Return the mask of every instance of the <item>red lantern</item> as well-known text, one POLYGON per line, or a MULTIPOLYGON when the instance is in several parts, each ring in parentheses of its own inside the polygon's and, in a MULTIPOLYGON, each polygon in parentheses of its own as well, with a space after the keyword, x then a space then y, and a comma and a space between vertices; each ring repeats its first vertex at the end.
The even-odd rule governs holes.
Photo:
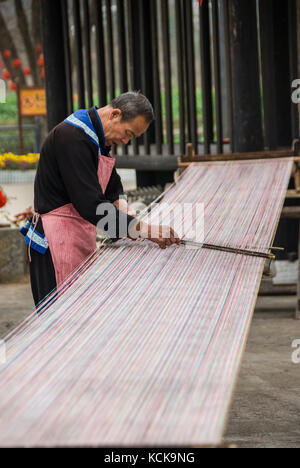
POLYGON ((0 208, 2 208, 6 205, 7 199, 3 191, 0 188, 0 208))
POLYGON ((40 45, 38 43, 36 46, 36 51, 39 55, 41 53, 41 49, 42 50, 40 45))
POLYGON ((0 61, 0 68, 3 68, 4 65, 2 61, 0 61))
POLYGON ((25 67, 23 70, 24 75, 30 75, 31 73, 31 69, 29 67, 25 67))
POLYGON ((45 77, 45 72, 43 67, 40 73, 41 78, 44 79, 45 77))
POLYGON ((19 68, 21 65, 21 60, 19 59, 14 59, 12 65, 13 63, 13 67, 15 68, 19 68))
POLYGON ((4 50, 3 55, 5 58, 10 58, 11 57, 11 53, 10 50, 4 50))
POLYGON ((37 62, 40 67, 43 67, 44 65, 44 59, 43 54, 41 54, 38 60, 38 62, 37 62))
POLYGON ((9 73, 6 69, 3 69, 3 71, 2 76, 4 80, 10 79, 11 77, 10 71, 9 73))
POLYGON ((17 87, 16 83, 12 82, 11 82, 10 86, 10 90, 15 91, 16 91, 17 87))

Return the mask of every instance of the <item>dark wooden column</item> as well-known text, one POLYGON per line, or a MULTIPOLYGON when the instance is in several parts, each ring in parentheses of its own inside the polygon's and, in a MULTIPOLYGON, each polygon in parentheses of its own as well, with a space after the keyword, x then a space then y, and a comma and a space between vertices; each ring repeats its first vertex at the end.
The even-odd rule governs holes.
MULTIPOLYGON (((290 83, 298 77, 298 61, 297 26, 297 4, 296 0, 289 0, 288 5, 289 24, 288 28, 289 34, 289 58, 290 68, 289 66, 290 74, 290 83)), ((298 105, 290 101, 291 109, 291 127, 292 139, 299 138, 299 120, 298 105)))
MULTIPOLYGON (((149 99, 153 106, 156 113, 160 113, 160 108, 155 106, 155 101, 159 100, 159 90, 155 81, 155 68, 157 59, 154 54, 157 52, 157 40, 155 28, 156 9, 149 0, 131 0, 131 22, 134 27, 132 38, 134 44, 135 54, 133 54, 133 68, 132 73, 135 88, 140 90, 149 99)), ((173 172, 167 171, 144 171, 136 170, 137 184, 139 187, 155 185, 164 185, 165 183, 173 181, 173 172)), ((140 143, 144 141, 145 153, 150 155, 150 144, 154 144, 157 138, 160 138, 161 128, 156 124, 152 123, 146 135, 140 139, 140 143)))
POLYGON ((266 146, 271 149, 279 147, 290 147, 292 139, 299 135, 297 106, 293 105, 291 98, 292 91, 291 86, 292 81, 298 77, 297 72, 297 46, 296 5, 295 0, 288 0, 284 3, 279 0, 260 0, 259 5, 261 48, 261 58, 263 85, 264 107, 264 122, 266 138, 266 146))
POLYGON ((64 48, 63 46, 64 42, 61 0, 41 0, 42 9, 43 41, 43 49, 45 60, 45 82, 47 102, 47 122, 49 131, 56 125, 65 119, 68 115, 68 104, 66 84, 66 74, 64 48))
MULTIPOLYGON (((277 0, 259 0, 259 6, 261 46, 261 57, 264 110, 265 141, 267 148, 272 149, 291 146, 292 139, 299 136, 299 129, 297 105, 292 103, 291 96, 293 90, 291 86, 293 80, 298 77, 297 68, 297 45, 296 4, 295 0, 288 0, 284 2, 277 0)), ((287 258, 287 254, 291 252, 297 253, 298 233, 299 227, 298 222, 292 219, 280 219, 274 243, 285 247, 285 251, 278 256, 278 260, 287 258)), ((285 206, 299 205, 299 200, 285 199, 285 206)), ((289 188, 293 188, 293 183, 291 179, 289 188)))
POLYGON ((265 145, 267 149, 272 150, 277 148, 278 144, 278 137, 277 124, 278 118, 276 114, 277 104, 277 99, 275 79, 275 61, 274 42, 275 36, 274 31, 273 10, 274 0, 259 0, 260 32, 261 61, 262 81, 264 115, 265 145))
POLYGON ((292 138, 291 127, 291 89, 289 51, 289 31, 288 12, 290 0, 283 2, 279 0, 273 0, 273 13, 274 35, 275 71, 274 75, 275 85, 275 91, 277 98, 277 107, 275 110, 277 121, 277 131, 278 145, 290 147, 292 138))
POLYGON ((259 61, 257 31, 257 23, 256 0, 249 0, 245 1, 235 0, 229 0, 230 41, 232 64, 232 83, 233 115, 233 151, 238 152, 242 152, 262 150, 264 146, 263 140, 262 119, 259 78, 259 61))

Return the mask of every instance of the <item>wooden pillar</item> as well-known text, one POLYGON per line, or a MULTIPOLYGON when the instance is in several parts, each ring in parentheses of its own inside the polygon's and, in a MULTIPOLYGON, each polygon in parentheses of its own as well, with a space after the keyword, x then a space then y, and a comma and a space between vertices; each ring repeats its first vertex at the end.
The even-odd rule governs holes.
MULTIPOLYGON (((154 108, 154 112, 159 112, 159 109, 155 109, 154 96, 156 83, 154 83, 153 56, 155 44, 155 39, 153 36, 154 30, 153 25, 155 10, 148 0, 132 0, 132 22, 135 26, 134 37, 136 53, 133 58, 133 75, 136 88, 141 90, 144 95, 150 100, 154 108)), ((173 181, 173 172, 167 171, 142 171, 136 170, 137 184, 139 187, 156 185, 164 185, 165 183, 173 181)), ((149 145, 154 144, 159 137, 158 133, 159 129, 155 132, 155 125, 152 123, 147 133, 146 141, 144 138, 145 154, 149 149, 149 145)), ((138 143, 142 143, 142 137, 138 143)))
POLYGON ((277 116, 277 98, 275 80, 275 64, 274 41, 275 36, 274 31, 273 10, 274 0, 259 0, 260 32, 261 61, 262 83, 264 114, 265 144, 266 148, 270 150, 276 149, 278 145, 277 116))
POLYGON ((277 130, 278 146, 289 147, 291 144, 292 138, 291 125, 291 94, 292 90, 291 85, 289 53, 289 2, 293 1, 290 0, 283 2, 279 0, 273 0, 274 41, 275 67, 274 79, 275 81, 275 91, 277 98, 277 105, 275 112, 277 119, 277 130))
MULTIPOLYGON (((288 0, 284 2, 277 0, 259 0, 260 33, 262 77, 264 110, 265 143, 268 149, 273 149, 291 146, 292 139, 299 135, 299 127, 297 106, 291 101, 292 87, 292 81, 298 77, 297 62, 297 43, 296 4, 295 0, 288 0)), ((299 226, 297 221, 290 219, 281 219, 278 226, 275 243, 285 247, 285 252, 279 256, 282 259, 286 258, 288 253, 297 253, 298 234, 299 226)), ((287 199, 284 206, 289 206, 292 202, 287 199)), ((293 188, 292 181, 288 188, 293 188)), ((299 200, 295 200, 295 204, 299 204, 299 200)))
POLYGON ((47 104, 47 122, 49 131, 68 116, 68 102, 67 95, 65 59, 63 43, 64 43, 63 27, 61 3, 61 0, 41 0, 42 14, 43 36, 43 49, 45 60, 45 81, 47 104))
POLYGON ((291 98, 292 89, 291 86, 293 80, 298 78, 297 67, 297 44, 296 5, 295 0, 289 0, 285 2, 278 0, 259 0, 260 32, 262 77, 264 104, 264 112, 265 140, 266 146, 270 149, 274 149, 278 147, 289 147, 293 138, 298 137, 299 129, 297 106, 292 103, 291 98))
POLYGON ((264 148, 263 138, 259 72, 259 62, 257 28, 257 23, 256 0, 249 0, 245 1, 235 0, 229 0, 228 4, 229 10, 230 32, 230 40, 232 72, 233 125, 233 152, 239 152, 258 151, 264 148))
MULTIPOLYGON (((292 81, 298 77, 298 57, 297 34, 297 5, 296 0, 290 0, 288 3, 288 23, 289 45, 289 55, 290 87, 292 81)), ((299 137, 299 119, 298 106, 290 100, 291 116, 291 132, 293 140, 299 137)))

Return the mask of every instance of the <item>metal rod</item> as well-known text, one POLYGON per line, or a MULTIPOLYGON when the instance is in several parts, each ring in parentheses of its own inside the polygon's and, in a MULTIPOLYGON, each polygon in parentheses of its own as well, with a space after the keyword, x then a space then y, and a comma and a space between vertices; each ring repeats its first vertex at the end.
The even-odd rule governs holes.
POLYGON ((218 4, 217 0, 212 0, 212 16, 213 46, 214 77, 215 99, 216 123, 216 129, 217 151, 219 153, 223 153, 223 139, 222 116, 222 110, 221 87, 220 55, 219 36, 218 4))
MULTIPOLYGON (((145 28, 145 22, 150 20, 146 16, 146 6, 144 1, 140 1, 139 6, 139 21, 138 25, 140 34, 140 60, 141 82, 141 91, 147 96, 147 81, 146 70, 147 70, 146 65, 146 61, 148 57, 146 59, 146 42, 147 40, 145 28)), ((143 136, 144 150, 144 154, 150 154, 150 147, 149 132, 145 132, 143 136)))
MULTIPOLYGON (((124 2, 121 0, 117 0, 117 20, 118 42, 118 53, 119 69, 119 73, 120 93, 128 92, 127 66, 126 55, 126 44, 125 21, 124 2)), ((122 144, 122 152, 123 156, 128 154, 128 150, 127 145, 122 144)))
POLYGON ((102 0, 94 0, 95 17, 96 35, 96 63, 98 86, 98 93, 99 107, 104 107, 107 103, 107 95, 106 72, 105 54, 104 47, 104 40, 103 23, 102 4, 102 0))
POLYGON ((184 0, 184 13, 185 27, 186 49, 186 69, 187 97, 189 120, 190 133, 189 138, 193 145, 195 153, 199 152, 198 151, 198 143, 197 122, 196 99, 195 65, 194 41, 193 38, 194 34, 193 29, 193 13, 192 4, 191 0, 184 0))
POLYGON ((220 4, 223 8, 224 33, 225 47, 226 74, 226 116, 228 124, 228 134, 230 141, 230 152, 234 152, 233 143, 233 121, 232 98, 232 87, 231 66, 230 43, 230 27, 228 9, 228 0, 224 0, 224 2, 220 4))
POLYGON ((161 10, 162 32, 162 36, 164 64, 164 79, 165 99, 166 121, 166 127, 168 148, 169 154, 174 154, 173 124, 172 101, 172 91, 171 68, 170 39, 169 18, 169 11, 168 0, 166 0, 161 2, 161 10))
POLYGON ((243 249, 239 249, 231 247, 220 246, 211 244, 201 243, 195 242, 191 240, 188 240, 182 239, 181 242, 183 245, 199 247, 212 250, 217 250, 232 253, 245 255, 258 257, 270 259, 275 259, 275 254, 254 251, 243 249))
POLYGON ((125 25, 125 21, 124 2, 121 0, 117 0, 117 20, 118 42, 118 50, 119 68, 119 72, 120 92, 123 93, 128 91, 127 66, 126 55, 126 40, 125 25))
POLYGON ((62 22, 63 43, 64 51, 64 57, 66 77, 66 90, 67 100, 68 114, 73 114, 73 92, 72 75, 71 52, 70 46, 69 27, 68 10, 68 6, 67 2, 61 2, 62 22))
POLYGON ((74 27, 75 33, 75 49, 76 59, 77 81, 78 103, 78 108, 85 109, 85 92, 84 75, 83 62, 82 39, 81 19, 80 14, 80 4, 79 0, 73 0, 74 27))
POLYGON ((209 3, 207 0, 199 9, 200 42, 201 79, 202 101, 203 139, 204 137, 204 154, 210 154, 210 144, 213 139, 213 121, 212 98, 212 74, 211 67, 210 44, 209 10, 209 3))
POLYGON ((92 74, 91 55, 90 26, 90 22, 89 5, 88 0, 83 0, 83 9, 84 27, 83 31, 84 35, 84 45, 86 60, 85 65, 86 63, 86 83, 88 99, 88 106, 91 107, 93 106, 93 91, 92 74))
POLYGON ((112 17, 111 10, 111 0, 106 0, 105 4, 106 6, 106 19, 107 41, 107 52, 108 66, 108 70, 109 84, 108 82, 110 97, 110 101, 115 98, 115 81, 114 62, 113 39, 112 17))
POLYGON ((176 40, 177 62, 178 83, 179 103, 179 119, 180 141, 180 151, 183 155, 185 151, 185 98, 185 90, 183 58, 183 40, 182 21, 181 0, 175 0, 176 31, 176 40))
POLYGON ((150 2, 150 8, 151 16, 150 20, 151 26, 152 53, 153 84, 154 98, 154 105, 156 118, 154 123, 155 129, 155 137, 156 151, 158 154, 162 154, 162 122, 161 101, 160 84, 159 61, 158 41, 157 20, 157 14, 156 1, 152 1, 154 2, 150 2))

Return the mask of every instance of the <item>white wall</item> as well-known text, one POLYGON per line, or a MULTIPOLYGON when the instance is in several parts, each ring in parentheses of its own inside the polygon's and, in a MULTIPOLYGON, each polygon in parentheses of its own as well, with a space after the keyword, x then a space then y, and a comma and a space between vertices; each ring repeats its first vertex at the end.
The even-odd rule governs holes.
MULTIPOLYGON (((3 219, 3 212, 6 211, 12 216, 18 213, 23 211, 32 204, 33 207, 34 189, 34 183, 18 183, 16 184, 1 184, 4 191, 9 200, 5 207, 2 209, 0 209, 0 219, 3 219)), ((136 187, 136 176, 134 170, 120 169, 118 172, 122 179, 124 190, 134 190, 136 187)))

